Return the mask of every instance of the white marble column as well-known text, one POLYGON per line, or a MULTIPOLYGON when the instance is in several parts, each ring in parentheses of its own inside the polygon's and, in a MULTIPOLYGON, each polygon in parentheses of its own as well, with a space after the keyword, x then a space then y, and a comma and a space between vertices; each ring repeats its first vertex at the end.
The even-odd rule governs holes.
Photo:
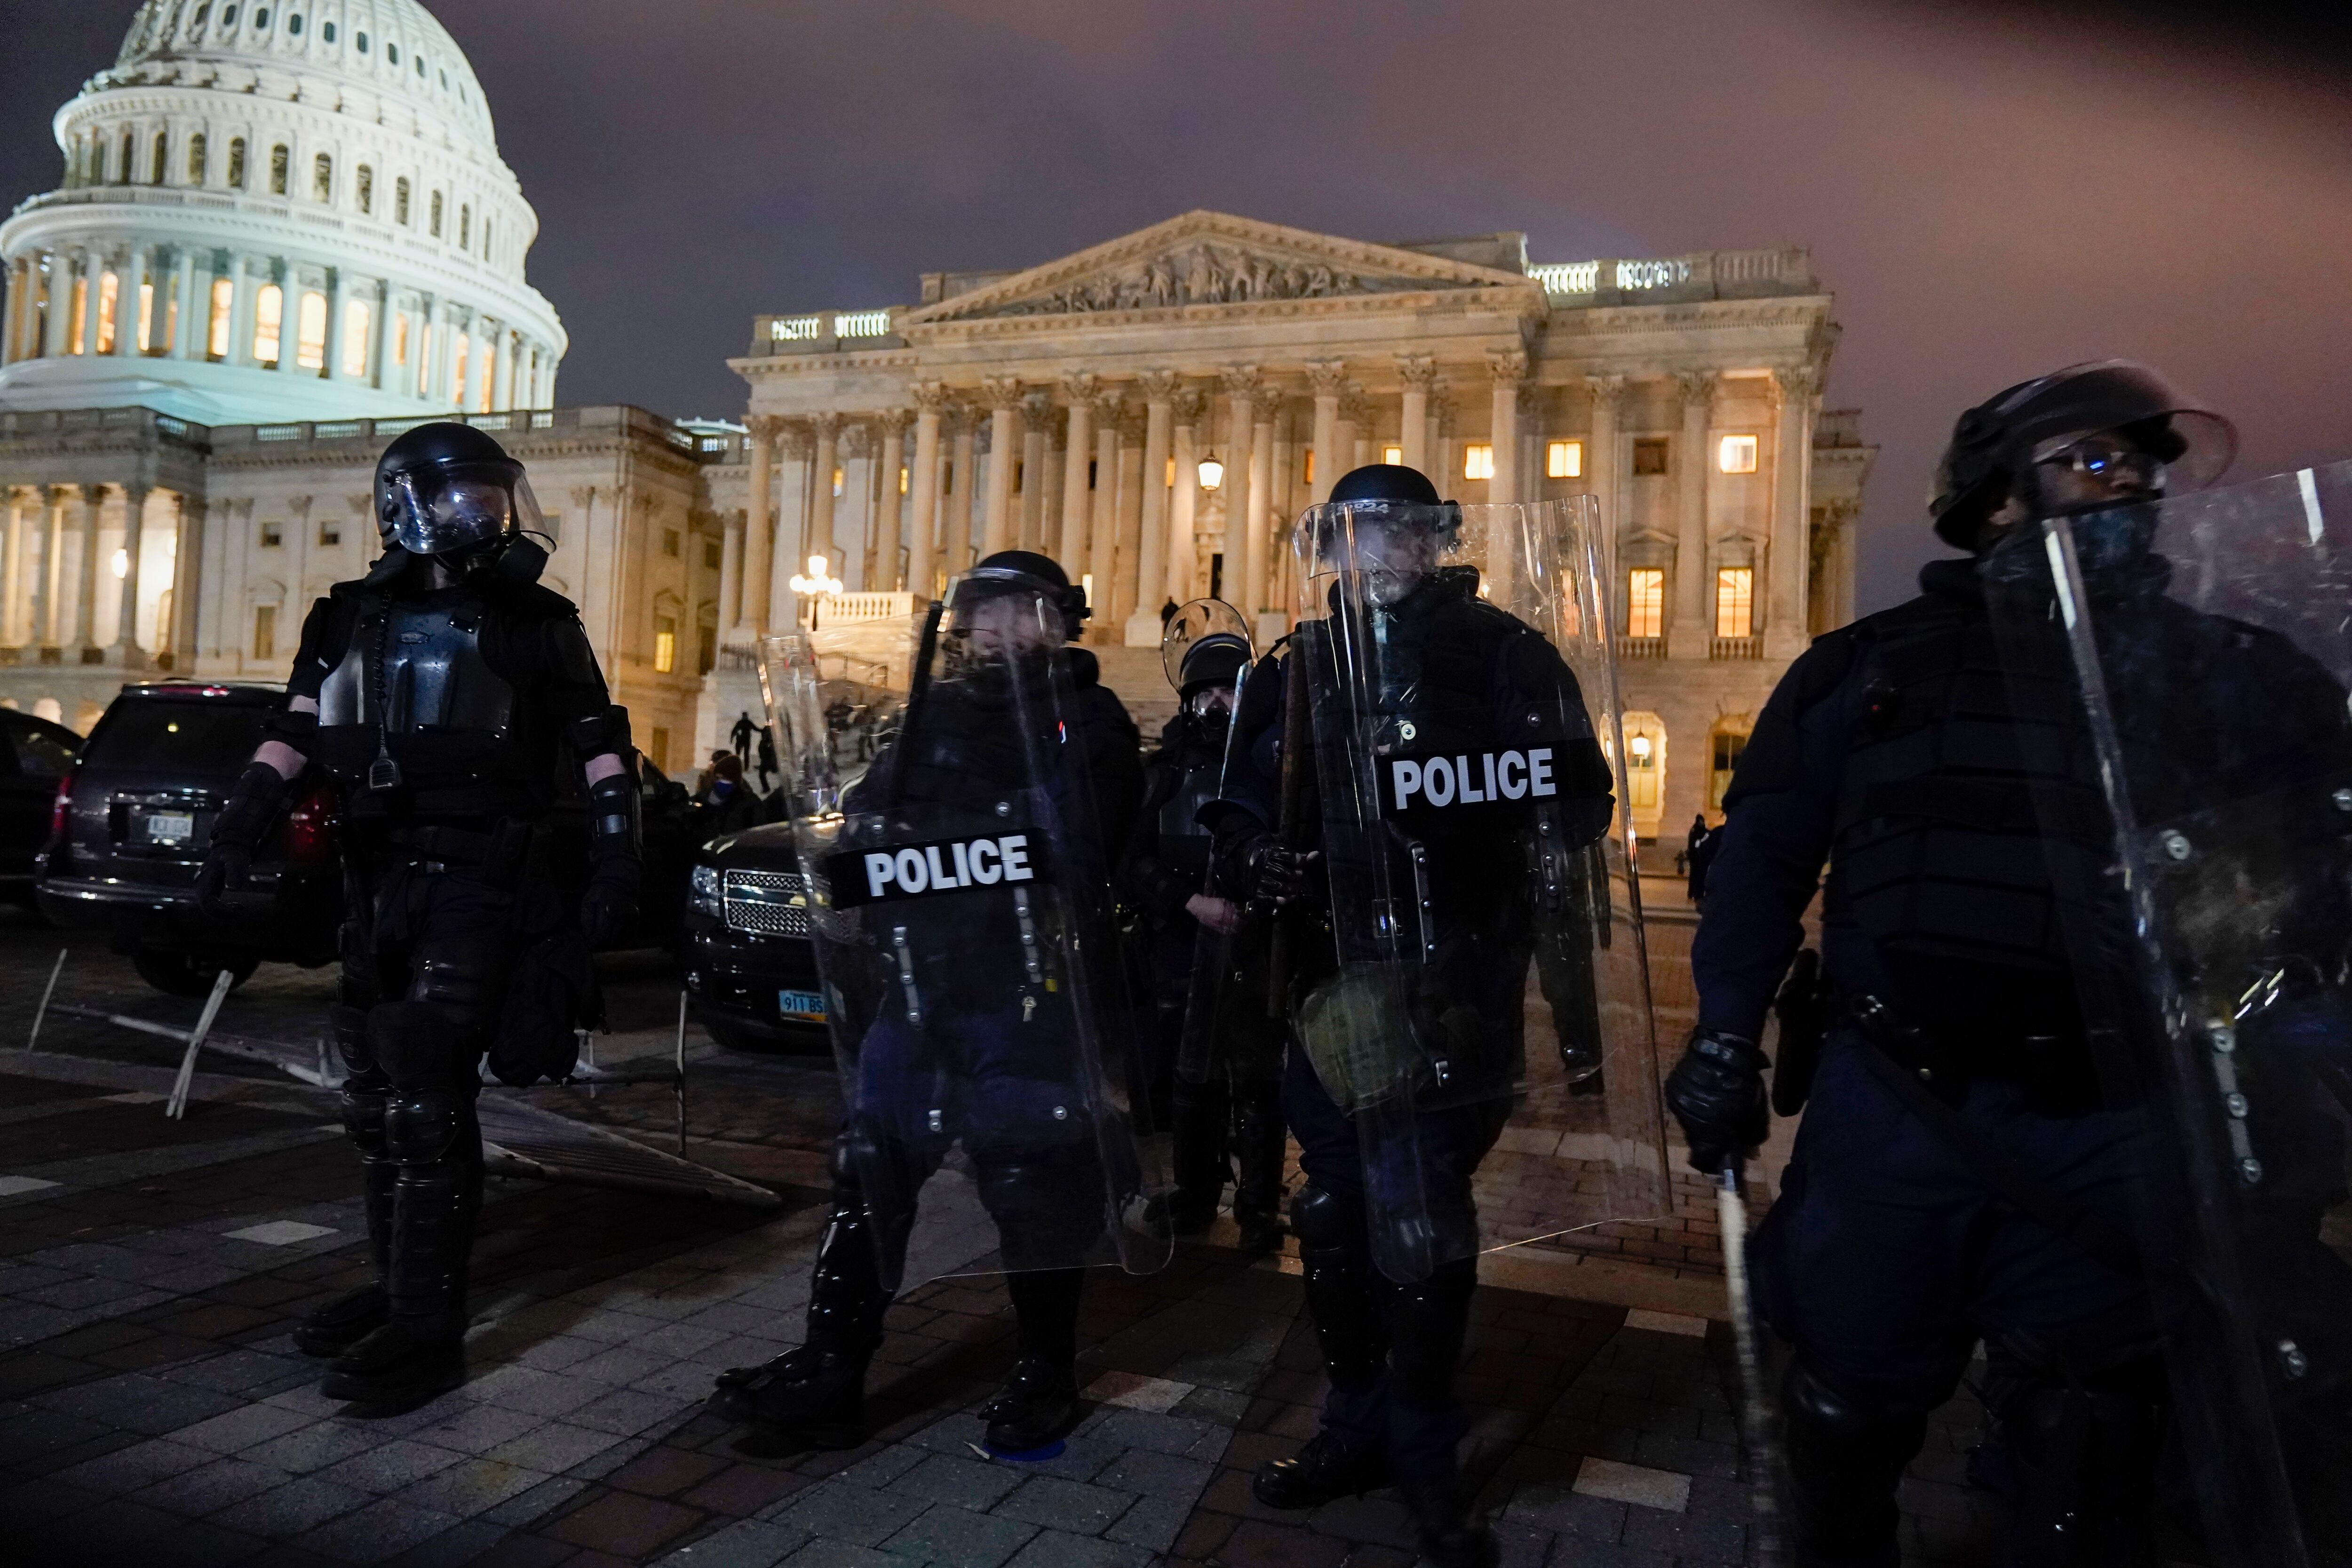
MULTIPOLYGON (((802 557, 824 556, 829 574, 837 576, 840 563, 835 542, 835 471, 840 466, 840 440, 842 416, 830 410, 812 416, 808 423, 814 440, 807 533, 802 557)), ((794 562, 795 572, 804 564, 804 560, 794 562)))
POLYGON ((909 530, 906 589, 914 593, 920 603, 933 597, 936 569, 934 549, 938 519, 941 416, 948 396, 941 382, 915 383, 910 391, 917 404, 916 441, 909 486, 911 500, 908 526, 909 530))
POLYGON ((869 447, 872 467, 873 520, 869 539, 873 564, 866 585, 872 591, 891 592, 901 588, 901 513, 905 504, 899 487, 899 475, 905 461, 905 431, 914 416, 910 409, 894 408, 883 411, 876 419, 869 447))
POLYGON ((100 530, 105 487, 94 484, 83 487, 81 526, 79 531, 80 556, 78 564, 79 591, 75 597, 71 647, 79 649, 83 663, 97 663, 103 655, 95 641, 95 616, 100 582, 100 530))
POLYGON ((1166 600, 1171 489, 1167 477, 1172 456, 1173 400, 1179 379, 1173 371, 1146 372, 1139 380, 1145 400, 1145 437, 1141 457, 1139 531, 1134 610, 1125 632, 1128 646, 1157 647, 1162 629, 1159 611, 1166 600))
POLYGON ((210 268, 201 274, 196 269, 195 256, 191 248, 182 247, 174 271, 174 297, 179 303, 171 353, 173 358, 184 361, 202 361, 205 357, 205 334, 208 318, 210 268))
POLYGON ((1225 523, 1223 551, 1226 561, 1226 591, 1247 621, 1253 622, 1265 584, 1265 542, 1254 538, 1249 528, 1252 451, 1256 418, 1255 402, 1262 390, 1256 365, 1228 367, 1220 374, 1220 384, 1229 401, 1229 446, 1223 459, 1225 523))
POLYGON ((1811 363, 1778 368, 1771 376, 1775 401, 1774 484, 1769 551, 1769 609, 1764 630, 1764 654, 1769 659, 1794 658, 1809 643, 1807 607, 1811 553, 1810 466, 1813 399, 1819 377, 1811 363))
POLYGON ((28 496, 35 493, 12 485, 0 493, 0 523, 5 523, 5 533, 0 533, 0 647, 17 647, 24 644, 19 633, 19 604, 22 583, 22 552, 29 531, 26 518, 28 496))
POLYGON ((259 285, 255 277, 254 258, 240 253, 233 253, 230 259, 230 276, 232 283, 231 310, 227 353, 225 363, 247 368, 257 363, 253 354, 257 298, 259 285))
POLYGON ((173 496, 174 544, 171 586, 171 614, 168 626, 159 626, 159 641, 171 657, 173 670, 183 673, 192 672, 195 663, 206 504, 176 492, 173 496))
POLYGON ((742 513, 730 513, 725 518, 722 527, 721 561, 717 618, 723 634, 732 638, 732 632, 741 625, 741 604, 743 575, 743 545, 746 523, 742 513))
POLYGON ((1669 627, 1668 656, 1678 660, 1709 658, 1711 636, 1707 498, 1710 467, 1707 449, 1713 401, 1718 379, 1714 372, 1688 371, 1676 376, 1682 396, 1682 430, 1677 445, 1677 521, 1673 620, 1669 627))
POLYGON ((123 491, 124 517, 121 547, 125 554, 127 570, 121 582, 118 596, 118 624, 107 661, 133 668, 144 660, 138 640, 136 622, 142 572, 144 510, 149 493, 144 487, 126 486, 123 491))
POLYGON ((1620 374, 1597 374, 1585 377, 1591 405, 1583 459, 1583 484, 1598 502, 1603 572, 1602 602, 1608 605, 1612 631, 1621 631, 1623 608, 1617 561, 1621 516, 1619 502, 1619 425, 1624 396, 1624 377, 1620 374))
POLYGON ((1493 476, 1488 484, 1487 500, 1497 504, 1521 500, 1518 489, 1519 470, 1518 402, 1528 370, 1528 358, 1523 350, 1490 351, 1486 355, 1492 382, 1490 435, 1493 476))
MULTIPOLYGON (((128 249, 119 268, 114 350, 115 357, 138 357, 145 351, 140 330, 140 306, 142 289, 147 281, 148 255, 144 247, 134 242, 128 249)), ((154 331, 161 331, 163 324, 161 310, 163 302, 159 294, 149 315, 154 331)))
POLYGON ((1023 394, 1017 378, 982 377, 979 397, 990 413, 990 447, 980 554, 988 555, 1013 547, 1015 525, 1013 510, 1014 468, 1019 459, 1016 418, 1023 394))
POLYGON ((975 411, 968 405, 959 404, 950 410, 951 432, 950 483, 942 497, 946 514, 943 529, 943 573, 950 580, 971 568, 973 559, 977 437, 975 411))
POLYGON ((1255 628, 1265 626, 1268 616, 1281 616, 1275 592, 1276 566, 1272 557, 1271 517, 1274 504, 1276 425, 1280 410, 1280 397, 1267 389, 1252 402, 1253 421, 1244 515, 1252 569, 1249 576, 1255 586, 1254 603, 1246 607, 1255 628))
POLYGON ((1094 410, 1094 485, 1091 499, 1087 573, 1092 579, 1088 598, 1093 616, 1089 624, 1102 639, 1115 636, 1111 607, 1118 596, 1115 584, 1118 539, 1119 420, 1122 410, 1121 395, 1114 390, 1097 390, 1094 410))
POLYGON ((26 284, 30 258, 19 255, 8 267, 5 321, 0 321, 0 364, 13 363, 19 358, 22 329, 26 309, 26 284))
POLYGON ((1127 619, 1140 608, 1140 555, 1145 493, 1150 485, 1160 482, 1157 476, 1146 480, 1143 459, 1146 416, 1139 405, 1124 405, 1117 426, 1119 439, 1116 548, 1107 633, 1116 642, 1127 619))
POLYGON ((1097 378, 1090 373, 1076 373, 1062 378, 1069 407, 1066 437, 1061 526, 1055 559, 1074 583, 1085 573, 1090 510, 1087 469, 1092 442, 1093 403, 1097 391, 1097 378))
POLYGON ((1197 525, 1200 495, 1199 472, 1201 451, 1198 427, 1206 399, 1198 388, 1187 387, 1178 393, 1173 401, 1172 454, 1177 477, 1171 498, 1165 565, 1164 593, 1181 605, 1192 598, 1198 572, 1197 525))
POLYGON ((47 516, 35 589, 35 636, 42 648, 62 648, 70 627, 64 603, 69 585, 64 575, 65 541, 68 526, 68 509, 81 500, 83 488, 74 484, 49 487, 47 516))
POLYGON ((733 640, 749 643, 767 629, 771 607, 769 592, 773 539, 772 490, 776 439, 782 430, 783 421, 774 416, 752 415, 747 419, 750 439, 749 479, 742 552, 740 606, 733 640))
POLYGON ((1310 504, 1319 504, 1328 500, 1333 484, 1349 465, 1339 452, 1339 407, 1347 385, 1346 367, 1341 361, 1309 361, 1306 367, 1314 399, 1314 418, 1312 441, 1315 472, 1310 492, 1310 504))
POLYGON ((1045 499, 1050 490, 1047 458, 1053 407, 1050 394, 1033 390, 1022 398, 1023 435, 1021 477, 1017 502, 1019 510, 1018 548, 1034 552, 1046 549, 1045 533, 1045 499))
POLYGON ((47 292, 47 307, 45 327, 44 357, 58 357, 68 353, 72 331, 72 303, 74 262, 70 252, 60 249, 49 252, 49 270, 47 292))
POLYGON ((94 247, 84 250, 82 268, 85 283, 81 324, 83 353, 84 357, 96 357, 100 353, 100 335, 103 277, 108 268, 108 260, 102 251, 94 247))

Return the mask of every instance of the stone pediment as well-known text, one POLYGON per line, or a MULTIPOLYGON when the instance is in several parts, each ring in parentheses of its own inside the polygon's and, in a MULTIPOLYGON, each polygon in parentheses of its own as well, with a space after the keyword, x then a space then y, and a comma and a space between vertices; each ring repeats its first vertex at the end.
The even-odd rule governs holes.
POLYGON ((900 327, 1036 316, 1158 310, 1442 291, 1511 289, 1542 300, 1540 284, 1521 274, 1493 269, 1441 257, 1202 211, 1192 213, 1006 278, 900 318, 900 327))

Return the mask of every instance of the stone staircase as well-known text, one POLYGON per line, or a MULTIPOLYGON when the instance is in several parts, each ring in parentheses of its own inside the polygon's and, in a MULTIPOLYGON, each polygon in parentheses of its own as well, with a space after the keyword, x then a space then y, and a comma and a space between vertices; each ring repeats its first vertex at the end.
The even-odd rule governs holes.
POLYGON ((1166 680, 1159 648, 1101 646, 1089 647, 1100 662, 1102 682, 1119 697, 1137 723, 1147 747, 1155 744, 1160 732, 1179 708, 1178 695, 1166 680))

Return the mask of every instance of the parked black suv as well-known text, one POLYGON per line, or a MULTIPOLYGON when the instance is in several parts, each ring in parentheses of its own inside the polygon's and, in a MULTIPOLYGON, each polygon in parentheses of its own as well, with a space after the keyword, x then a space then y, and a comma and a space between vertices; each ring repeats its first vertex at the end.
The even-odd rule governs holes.
POLYGON ((82 738, 63 726, 13 710, 0 710, 0 900, 33 906, 37 856, 54 829, 60 786, 83 744, 82 738))
POLYGON ((733 1048, 819 1053, 827 1047, 824 997, 810 935, 808 907, 789 822, 760 826, 714 839, 696 855, 684 918, 685 936, 680 957, 697 1016, 720 1045, 733 1048))
POLYGON ((127 686, 100 719, 58 794, 53 835, 37 864, 38 908, 60 926, 107 931, 149 984, 173 994, 202 994, 224 967, 241 984, 264 959, 316 967, 335 958, 341 898, 331 785, 306 781, 273 838, 255 858, 247 890, 229 895, 222 914, 206 914, 197 905, 193 888, 219 809, 262 739, 262 721, 280 694, 269 688, 170 681, 127 686))

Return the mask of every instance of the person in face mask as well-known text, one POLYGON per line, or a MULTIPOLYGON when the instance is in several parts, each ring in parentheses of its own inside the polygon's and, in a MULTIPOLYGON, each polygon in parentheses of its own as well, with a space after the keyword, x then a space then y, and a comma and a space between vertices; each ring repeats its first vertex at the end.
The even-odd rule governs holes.
MULTIPOLYGON (((1155 1094, 1169 1095, 1174 1145, 1173 1229, 1180 1235, 1197 1234, 1210 1224, 1229 1183, 1243 1249, 1258 1253, 1277 1246, 1285 1138, 1279 1101, 1282 1030, 1263 1006, 1265 922, 1247 921, 1241 902, 1207 890, 1213 839, 1198 815, 1220 792, 1238 677, 1249 663, 1251 648, 1237 612, 1224 611, 1223 629, 1185 639, 1171 674, 1181 701, 1146 763, 1146 796, 1119 871, 1121 896, 1140 918, 1156 1029, 1155 1094), (1175 1070, 1189 1005, 1206 1006, 1208 1016, 1192 1020, 1204 1035, 1208 1060, 1197 1082, 1175 1070)), ((1171 637, 1192 629, 1195 605, 1171 614, 1171 637)))

